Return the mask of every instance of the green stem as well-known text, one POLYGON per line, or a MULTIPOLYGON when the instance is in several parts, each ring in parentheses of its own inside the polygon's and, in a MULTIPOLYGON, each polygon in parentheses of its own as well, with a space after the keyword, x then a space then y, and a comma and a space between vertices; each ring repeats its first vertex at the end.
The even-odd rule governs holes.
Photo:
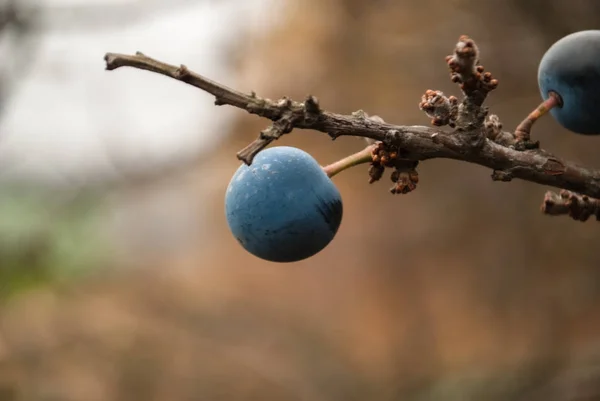
POLYGON ((374 149, 374 145, 371 145, 358 152, 348 156, 340 160, 326 166, 323 169, 327 175, 331 178, 341 172, 349 168, 362 164, 368 163, 372 161, 372 150, 374 149))

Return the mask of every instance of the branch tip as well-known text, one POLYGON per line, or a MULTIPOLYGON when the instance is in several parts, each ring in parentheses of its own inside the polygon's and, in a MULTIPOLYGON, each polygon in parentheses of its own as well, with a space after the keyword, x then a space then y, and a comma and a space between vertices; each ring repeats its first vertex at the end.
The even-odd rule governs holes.
POLYGON ((486 72, 479 59, 480 55, 479 48, 473 39, 466 35, 461 35, 452 55, 446 56, 445 60, 450 70, 451 82, 459 84, 466 98, 472 103, 478 106, 482 105, 489 92, 497 88, 498 84, 498 80, 493 78, 491 72, 486 72))
POLYGON ((114 65, 114 54, 110 53, 106 53, 104 57, 105 65, 105 70, 109 71, 114 69, 115 68, 114 65))
POLYGON ((236 154, 237 159, 243 162, 250 167, 254 159, 257 154, 268 146, 271 142, 270 140, 259 138, 254 141, 241 150, 236 154))

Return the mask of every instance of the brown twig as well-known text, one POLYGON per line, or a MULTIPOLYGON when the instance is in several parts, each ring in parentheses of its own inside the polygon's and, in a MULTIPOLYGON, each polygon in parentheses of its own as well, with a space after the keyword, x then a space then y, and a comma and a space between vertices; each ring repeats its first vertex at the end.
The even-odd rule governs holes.
MULTIPOLYGON (((415 162, 436 158, 454 159, 476 164, 492 169, 492 180, 509 181, 516 178, 571 191, 593 198, 600 198, 600 171, 588 169, 553 155, 541 149, 522 150, 514 149, 517 139, 514 133, 502 130, 502 125, 497 116, 490 115, 482 105, 488 93, 497 87, 498 83, 479 63, 478 49, 472 40, 463 35, 457 44, 454 54, 447 58, 453 80, 460 84, 464 97, 459 103, 454 99, 447 101, 440 92, 432 91, 424 97, 422 105, 431 114, 442 116, 438 123, 451 123, 457 127, 452 131, 446 131, 438 127, 392 125, 379 118, 368 117, 362 110, 346 116, 321 109, 316 97, 308 96, 303 103, 285 98, 276 101, 259 97, 253 92, 248 94, 236 91, 193 72, 183 65, 178 67, 155 60, 138 52, 134 55, 107 53, 105 57, 107 71, 123 67, 130 67, 146 70, 167 76, 199 88, 215 96, 215 105, 230 105, 272 121, 271 125, 261 133, 257 139, 237 154, 238 158, 247 164, 251 164, 254 156, 272 142, 295 128, 316 130, 326 133, 334 139, 340 136, 354 136, 367 138, 371 143, 378 142, 402 151, 402 163, 411 165, 399 166, 403 177, 395 177, 404 182, 407 174, 411 182, 416 183, 417 176, 412 165, 416 166, 415 162)), ((375 179, 381 176, 381 168, 371 174, 375 179)))
POLYGON ((600 200, 591 198, 585 195, 578 194, 567 190, 561 190, 559 194, 551 191, 546 193, 541 209, 544 214, 556 216, 563 215, 567 215, 575 220, 584 222, 588 220, 591 216, 595 216, 597 221, 600 221, 600 200))

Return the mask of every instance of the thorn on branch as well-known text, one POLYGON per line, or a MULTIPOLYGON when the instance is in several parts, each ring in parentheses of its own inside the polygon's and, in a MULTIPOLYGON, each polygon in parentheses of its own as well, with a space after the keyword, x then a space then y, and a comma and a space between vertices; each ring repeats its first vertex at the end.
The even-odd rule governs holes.
POLYGON ((189 76, 190 75, 190 71, 189 70, 186 66, 182 64, 176 71, 176 79, 180 79, 182 80, 189 76))
POLYGON ((497 88, 498 84, 498 80, 494 79, 490 72, 484 72, 484 68, 479 61, 479 49, 475 42, 468 36, 462 35, 455 47, 454 54, 446 57, 446 61, 451 72, 451 79, 453 83, 458 83, 465 96, 478 106, 482 105, 488 93, 497 88))
POLYGON ((584 222, 588 220, 591 216, 595 216, 596 220, 600 222, 600 199, 593 198, 566 190, 562 190, 558 193, 550 191, 546 192, 543 203, 540 210, 545 214, 554 216, 567 215, 574 220, 584 222))
MULTIPOLYGON (((237 158, 250 166, 254 158, 259 152, 265 148, 272 142, 278 139, 283 135, 289 133, 293 130, 296 118, 292 111, 288 110, 287 112, 284 112, 281 118, 277 120, 270 126, 261 132, 258 138, 243 149, 237 153, 237 158)), ((290 107, 285 98, 278 103, 283 107, 290 107)))
POLYGON ((447 125, 454 129, 458 110, 458 100, 455 96, 446 97, 441 91, 427 90, 424 95, 423 95, 419 104, 419 108, 426 113, 426 115, 432 119, 431 123, 435 126, 443 126, 447 125))
POLYGON ((311 95, 309 95, 306 99, 304 103, 305 120, 308 122, 316 122, 321 114, 321 109, 317 98, 311 95))

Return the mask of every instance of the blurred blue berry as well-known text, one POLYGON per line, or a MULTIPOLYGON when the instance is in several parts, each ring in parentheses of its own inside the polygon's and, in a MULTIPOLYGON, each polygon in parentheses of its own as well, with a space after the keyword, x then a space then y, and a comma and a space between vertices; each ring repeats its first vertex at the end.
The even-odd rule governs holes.
POLYGON ((554 107, 549 113, 565 128, 576 133, 588 135, 600 134, 600 30, 589 30, 575 33, 566 36, 554 43, 547 51, 541 60, 538 71, 538 82, 543 100, 549 99, 550 92, 558 93, 562 101, 562 107, 554 107))

